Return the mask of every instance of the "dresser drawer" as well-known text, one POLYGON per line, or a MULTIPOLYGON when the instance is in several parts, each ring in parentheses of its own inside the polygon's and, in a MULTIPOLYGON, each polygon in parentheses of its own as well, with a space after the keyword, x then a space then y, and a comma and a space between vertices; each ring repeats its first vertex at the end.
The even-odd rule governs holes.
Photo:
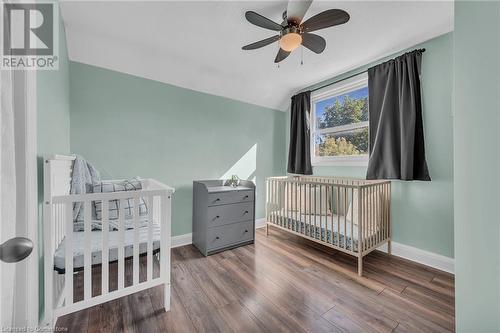
POLYGON ((234 203, 245 202, 253 202, 254 196, 252 189, 247 191, 230 191, 226 192, 208 193, 208 206, 221 205, 234 203))
POLYGON ((247 221, 243 222, 227 225, 220 227, 216 227, 208 229, 207 238, 207 250, 211 251, 219 248, 240 243, 242 242, 249 241, 253 239, 253 221, 247 221))
POLYGON ((254 202, 231 204, 227 205, 213 206, 208 207, 207 216, 207 226, 212 227, 219 226, 242 221, 253 219, 254 213, 254 202))

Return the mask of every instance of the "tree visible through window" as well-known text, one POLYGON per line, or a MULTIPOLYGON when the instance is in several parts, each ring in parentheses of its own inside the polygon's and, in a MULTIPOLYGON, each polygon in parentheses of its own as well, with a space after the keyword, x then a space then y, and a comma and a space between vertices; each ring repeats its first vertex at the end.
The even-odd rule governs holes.
POLYGON ((335 160, 335 157, 341 157, 345 158, 350 156, 359 158, 364 157, 368 154, 368 89, 366 80, 358 80, 353 84, 352 82, 345 86, 338 86, 327 92, 313 98, 313 108, 314 114, 313 124, 314 124, 312 136, 314 148, 313 152, 315 160, 335 160))

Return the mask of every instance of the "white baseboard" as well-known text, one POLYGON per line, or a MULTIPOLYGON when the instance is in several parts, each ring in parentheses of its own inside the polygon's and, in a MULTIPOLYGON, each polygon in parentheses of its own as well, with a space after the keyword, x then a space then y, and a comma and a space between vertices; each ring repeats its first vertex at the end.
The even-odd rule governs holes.
POLYGON ((188 233, 188 234, 179 235, 177 236, 173 236, 171 239, 171 247, 173 248, 182 246, 192 244, 192 233, 188 233))
MULTIPOLYGON (((454 259, 434 253, 423 250, 417 248, 392 241, 392 255, 407 259, 428 266, 447 272, 454 274, 454 259)), ((383 252, 387 253, 387 244, 385 244, 377 249, 383 252)))
POLYGON ((266 226, 266 219, 264 218, 259 218, 261 219, 256 219, 255 224, 255 228, 257 229, 262 228, 266 226))

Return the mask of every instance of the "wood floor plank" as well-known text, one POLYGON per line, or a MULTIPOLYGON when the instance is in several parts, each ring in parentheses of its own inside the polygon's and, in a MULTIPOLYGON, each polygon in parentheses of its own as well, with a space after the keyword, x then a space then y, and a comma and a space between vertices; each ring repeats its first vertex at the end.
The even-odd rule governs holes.
POLYGON ((84 309, 86 310, 79 311, 59 318, 55 326, 58 327, 60 332, 63 332, 65 328, 68 333, 79 332, 88 332, 89 326, 89 309, 84 309))
POLYGON ((235 291, 241 302, 255 317, 260 319, 267 329, 273 332, 278 331, 288 332, 292 331, 297 332, 306 332, 297 322, 286 315, 283 308, 278 305, 267 295, 260 290, 260 286, 257 286, 255 282, 244 270, 244 268, 234 263, 238 258, 221 258, 216 255, 208 261, 214 265, 218 265, 220 269, 225 270, 226 286, 235 291))
POLYGON ((183 332, 195 332, 196 330, 177 293, 172 287, 171 292, 171 310, 167 313, 163 306, 164 297, 163 290, 163 286, 159 286, 154 288, 149 289, 148 292, 151 298, 153 306, 156 312, 157 320, 159 323, 161 331, 165 331, 170 333, 183 332))
POLYGON ((215 310, 214 305, 200 287, 184 264, 180 262, 177 262, 172 265, 172 281, 173 287, 179 296, 182 304, 183 304, 197 332, 223 332, 228 331, 228 327, 219 317, 215 310))
POLYGON ((371 331, 371 328, 362 322, 358 322, 354 320, 343 312, 337 307, 333 307, 322 316, 334 324, 341 329, 346 332, 353 333, 363 333, 371 331))
POLYGON ((230 271, 233 275, 237 271, 242 274, 242 278, 247 279, 259 287, 259 292, 268 297, 274 304, 280 308, 301 327, 306 331, 317 332, 332 332, 336 328, 321 317, 320 313, 314 312, 303 300, 299 295, 302 289, 280 285, 280 281, 266 275, 257 272, 251 263, 245 262, 243 257, 239 251, 236 257, 226 261, 230 271))
POLYGON ((412 299, 421 304, 425 305, 429 308, 438 311, 443 312, 453 317, 455 310, 454 299, 447 295, 436 293, 435 291, 427 289, 417 286, 410 285, 401 293, 404 295, 412 299))
POLYGON ((222 319, 226 322, 233 332, 270 332, 262 322, 251 313, 248 309, 238 302, 237 303, 229 304, 223 307, 217 309, 218 313, 220 314, 222 319))
POLYGON ((89 309, 89 325, 88 332, 97 333, 105 331, 106 332, 115 332, 124 330, 121 304, 121 300, 118 299, 98 305, 89 309))
POLYGON ((213 273, 213 272, 205 260, 201 260, 204 258, 194 247, 183 247, 179 249, 179 253, 184 260, 186 266, 191 273, 192 276, 216 308, 224 307, 230 304, 237 303, 237 299, 232 293, 222 290, 220 282, 217 275, 213 273))
MULTIPOLYGON (((56 326, 67 328, 69 332, 284 332, 454 332, 454 277, 448 273, 378 252, 374 252, 365 257, 365 275, 358 278, 356 258, 279 230, 273 229, 267 238, 261 229, 256 232, 256 243, 204 257, 191 245, 173 249, 171 257, 171 310, 165 313, 163 306, 163 285, 59 318, 56 326)), ((92 268, 92 295, 100 294, 101 265, 92 268)), ((75 299, 83 298, 83 271, 74 275, 75 299)), ((117 264, 109 263, 110 291, 117 286, 117 264)), ((132 282, 132 261, 125 260, 125 285, 132 282)), ((140 257, 140 280, 145 279, 147 257, 140 257)), ((159 274, 159 261, 155 255, 154 266, 155 277, 159 274)))

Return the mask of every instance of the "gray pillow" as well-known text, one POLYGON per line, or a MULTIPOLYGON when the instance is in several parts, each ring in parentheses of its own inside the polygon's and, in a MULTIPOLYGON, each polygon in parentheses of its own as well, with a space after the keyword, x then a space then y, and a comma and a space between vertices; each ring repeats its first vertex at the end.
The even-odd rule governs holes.
MULTIPOLYGON (((92 193, 106 193, 128 191, 136 191, 142 189, 142 185, 139 179, 133 179, 116 182, 110 181, 102 181, 92 185, 92 193)), ((119 216, 119 200, 109 200, 109 220, 117 220, 119 216)), ((133 209, 133 198, 125 199, 125 219, 132 219, 133 209)), ((93 201, 97 221, 102 219, 102 201, 93 201)), ((139 216, 144 216, 148 214, 147 206, 143 198, 139 198, 139 216)))
MULTIPOLYGON (((140 179, 134 178, 133 179, 120 181, 101 181, 90 185, 87 189, 87 193, 108 193, 128 191, 135 191, 143 189, 140 179)), ((120 209, 120 204, 121 200, 109 200, 109 211, 108 215, 109 219, 109 230, 118 230, 118 221, 120 209)), ((92 230, 102 230, 102 201, 92 201, 92 230)), ((133 208, 134 198, 125 199, 125 228, 129 229, 133 228, 133 208)), ((144 226, 147 222, 148 208, 144 199, 145 198, 139 198, 139 222, 140 226, 144 226)), ((83 213, 78 215, 74 225, 74 231, 84 231, 83 213)))

